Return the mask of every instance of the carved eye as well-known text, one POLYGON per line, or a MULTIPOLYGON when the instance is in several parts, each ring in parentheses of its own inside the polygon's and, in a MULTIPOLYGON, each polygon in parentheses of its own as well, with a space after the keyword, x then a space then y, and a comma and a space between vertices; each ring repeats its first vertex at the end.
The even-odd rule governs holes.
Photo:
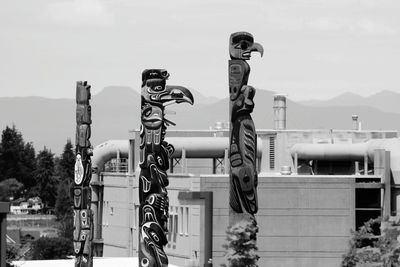
POLYGON ((240 43, 240 45, 241 49, 246 50, 249 46, 250 45, 246 42, 244 41, 240 43))
POLYGON ((166 71, 162 71, 161 73, 162 77, 165 77, 163 78, 168 77, 168 72, 166 71))
POLYGON ((157 161, 160 166, 164 165, 163 164, 163 161, 161 157, 157 156, 157 161))
POLYGON ((151 235, 154 241, 159 242, 159 238, 156 234, 152 232, 151 235))
POLYGON ((149 117, 147 116, 151 115, 152 109, 151 107, 147 107, 143 112, 144 112, 144 116, 149 117))

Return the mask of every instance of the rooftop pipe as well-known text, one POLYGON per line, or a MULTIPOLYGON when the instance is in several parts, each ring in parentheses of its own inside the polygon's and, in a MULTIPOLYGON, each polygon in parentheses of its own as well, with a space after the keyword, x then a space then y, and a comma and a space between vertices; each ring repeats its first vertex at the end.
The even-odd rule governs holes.
POLYGON ((91 209, 93 212, 94 236, 94 240, 98 240, 102 238, 101 231, 101 216, 99 216, 100 211, 99 188, 102 184, 99 178, 100 173, 104 170, 104 164, 113 158, 117 158, 117 155, 128 158, 129 143, 128 140, 110 140, 99 145, 95 147, 93 151, 92 164, 92 177, 91 181, 92 193, 92 200, 91 209))
POLYGON ((351 144, 296 144, 291 147, 291 154, 292 158, 307 160, 347 160, 362 161, 366 155, 370 162, 374 160, 374 151, 378 149, 383 149, 390 152, 390 166, 395 184, 400 184, 400 138, 390 138, 388 139, 372 139, 366 142, 351 144))

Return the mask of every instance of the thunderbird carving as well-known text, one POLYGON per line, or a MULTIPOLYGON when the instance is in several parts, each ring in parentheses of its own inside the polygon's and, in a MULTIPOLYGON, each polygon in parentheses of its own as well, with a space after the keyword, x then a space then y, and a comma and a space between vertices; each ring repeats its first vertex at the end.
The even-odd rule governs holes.
POLYGON ((160 69, 149 69, 142 72, 141 124, 140 135, 141 139, 140 150, 140 160, 139 199, 140 203, 139 212, 139 265, 142 267, 164 267, 168 266, 168 258, 164 251, 164 247, 167 243, 166 233, 168 230, 168 215, 169 205, 167 187, 169 183, 167 173, 169 166, 169 160, 174 150, 173 146, 164 140, 166 132, 167 126, 176 124, 165 118, 165 106, 176 103, 186 103, 193 104, 193 97, 189 90, 181 86, 167 86, 166 81, 170 75, 166 70, 160 69))

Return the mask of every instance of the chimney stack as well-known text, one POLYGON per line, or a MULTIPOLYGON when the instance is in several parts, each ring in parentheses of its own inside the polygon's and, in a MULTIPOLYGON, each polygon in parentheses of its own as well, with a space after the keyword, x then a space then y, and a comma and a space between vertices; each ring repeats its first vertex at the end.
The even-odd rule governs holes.
POLYGON ((358 115, 352 115, 352 130, 357 131, 361 130, 360 129, 360 123, 358 121, 358 115))
POLYGON ((286 128, 286 95, 281 94, 277 94, 275 95, 274 96, 274 103, 273 107, 274 111, 274 129, 277 130, 285 130, 286 128))

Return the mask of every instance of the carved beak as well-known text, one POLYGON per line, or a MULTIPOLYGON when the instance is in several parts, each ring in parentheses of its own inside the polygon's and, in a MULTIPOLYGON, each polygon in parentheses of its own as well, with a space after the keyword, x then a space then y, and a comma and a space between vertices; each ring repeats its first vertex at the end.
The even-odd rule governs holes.
POLYGON ((171 101, 179 104, 180 103, 188 103, 192 105, 194 104, 194 100, 193 96, 190 91, 186 88, 181 86, 169 85, 167 85, 165 91, 166 89, 166 94, 160 97, 163 102, 169 102, 171 101))
POLYGON ((264 50, 262 45, 258 43, 254 43, 253 45, 244 51, 242 55, 247 58, 250 58, 251 53, 254 52, 259 52, 261 54, 261 58, 263 56, 264 50))

